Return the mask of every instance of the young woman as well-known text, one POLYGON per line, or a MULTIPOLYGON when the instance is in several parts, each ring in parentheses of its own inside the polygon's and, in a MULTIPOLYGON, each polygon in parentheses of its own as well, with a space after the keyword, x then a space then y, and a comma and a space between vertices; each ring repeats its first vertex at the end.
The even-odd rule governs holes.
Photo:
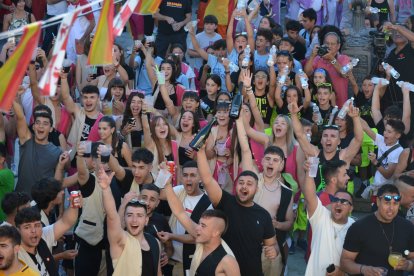
POLYGON ((303 100, 300 90, 297 87, 292 85, 285 87, 284 86, 285 90, 283 98, 281 97, 282 91, 282 87, 280 83, 276 86, 275 95, 275 100, 277 107, 277 113, 280 114, 289 115, 288 105, 293 102, 297 102, 298 106, 304 106, 300 112, 300 117, 312 118, 312 115, 310 107, 310 92, 308 88, 305 88, 304 91, 305 96, 303 100))
POLYGON ((128 82, 126 82, 129 88, 131 89, 134 87, 134 83, 135 75, 134 71, 125 61, 124 50, 120 44, 114 43, 113 48, 113 53, 117 61, 118 59, 120 66, 122 66, 125 70, 128 76, 128 82))
POLYGON ((34 15, 30 13, 25 11, 26 4, 25 0, 12 0, 13 3, 15 7, 14 11, 10 14, 8 14, 4 16, 3 25, 3 32, 4 32, 17 29, 24 26, 36 21, 34 15))
MULTIPOLYGON (((155 179, 158 173, 158 167, 162 162, 167 161, 174 161, 177 167, 178 161, 178 146, 176 141, 172 140, 171 130, 170 126, 167 121, 163 116, 156 116, 152 118, 151 123, 149 123, 147 116, 143 116, 142 120, 144 135, 144 146, 154 154, 154 158, 152 172, 155 179)), ((144 110, 146 104, 144 102, 144 110)), ((176 179, 172 182, 176 183, 176 179)))
POLYGON ((208 120, 210 120, 213 115, 213 113, 216 101, 217 95, 221 88, 221 80, 219 76, 214 74, 212 74, 207 78, 206 83, 206 96, 202 98, 200 102, 201 108, 203 112, 204 117, 208 120))
POLYGON ((296 85, 300 90, 300 80, 298 75, 294 72, 294 68, 293 57, 288 51, 279 51, 276 56, 277 74, 277 81, 280 82, 280 77, 281 79, 282 74, 286 74, 285 71, 287 66, 287 70, 288 70, 286 79, 284 83, 281 83, 281 85, 296 85))
MULTIPOLYGON (((332 81, 329 75, 329 72, 322 68, 318 68, 314 71, 310 84, 311 96, 312 100, 316 102, 317 100, 317 95, 316 97, 317 91, 317 86, 322 83, 332 83, 332 81)), ((335 94, 333 94, 331 99, 331 103, 332 105, 336 105, 335 100, 335 94)))
POLYGON ((104 106, 106 101, 107 102, 112 102, 112 115, 115 121, 123 115, 125 110, 126 94, 126 88, 125 84, 121 79, 116 77, 111 80, 108 85, 108 89, 103 99, 102 105, 104 106))
POLYGON ((118 137, 116 129, 116 124, 113 118, 109 116, 103 116, 99 122, 98 128, 98 132, 100 137, 100 142, 102 142, 106 145, 110 145, 112 148, 112 153, 114 157, 116 157, 119 163, 123 167, 132 167, 132 157, 131 159, 132 154, 131 150, 127 144, 123 140, 118 137))
POLYGON ((231 193, 233 188, 230 172, 230 166, 232 162, 232 159, 230 155, 232 146, 231 143, 231 133, 233 124, 233 120, 229 116, 229 104, 225 102, 217 102, 216 111, 217 125, 212 128, 211 133, 206 143, 206 155, 210 162, 210 169, 215 172, 213 175, 223 189, 231 193))
POLYGON ((167 54, 166 60, 169 60, 173 62, 175 66, 174 65, 175 70, 175 74, 177 77, 177 82, 181 83, 185 88, 187 90, 191 89, 190 86, 188 77, 182 72, 182 63, 180 60, 179 56, 173 54, 169 54, 168 56, 167 54))
POLYGON ((195 90, 196 88, 196 78, 197 76, 195 72, 192 67, 185 62, 185 54, 184 49, 182 45, 178 43, 171 45, 171 54, 178 57, 180 62, 179 63, 182 74, 184 74, 188 80, 189 84, 189 89, 195 90))
POLYGON ((142 113, 142 105, 144 98, 144 94, 137 92, 132 92, 128 98, 122 120, 119 118, 117 122, 118 126, 117 129, 120 129, 120 133, 125 137, 125 141, 132 150, 133 152, 138 148, 143 146, 143 134, 142 117, 147 115, 142 113))

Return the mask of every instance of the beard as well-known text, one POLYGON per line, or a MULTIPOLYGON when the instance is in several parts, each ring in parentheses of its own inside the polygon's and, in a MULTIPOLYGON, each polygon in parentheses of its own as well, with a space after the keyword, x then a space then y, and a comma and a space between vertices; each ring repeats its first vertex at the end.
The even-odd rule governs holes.
POLYGON ((14 254, 12 255, 7 257, 3 257, 3 261, 1 265, 0 263, 0 270, 5 270, 9 269, 12 265, 14 260, 14 254))

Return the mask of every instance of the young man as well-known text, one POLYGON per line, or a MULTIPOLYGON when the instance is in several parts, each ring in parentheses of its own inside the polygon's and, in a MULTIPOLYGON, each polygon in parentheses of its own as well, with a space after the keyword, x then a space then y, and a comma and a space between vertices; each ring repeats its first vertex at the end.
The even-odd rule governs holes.
MULTIPOLYGON (((204 30, 196 35, 196 39, 200 47, 206 51, 208 46, 212 45, 216 41, 222 39, 222 38, 216 31, 218 23, 218 19, 213 15, 206 15, 204 18, 204 30)), ((191 43, 189 46, 187 52, 190 58, 189 60, 190 66, 199 71, 203 64, 203 60, 197 52, 193 48, 191 43)))
POLYGON ((413 261, 414 257, 414 225, 405 219, 398 215, 401 197, 397 188, 391 184, 385 184, 378 190, 376 202, 379 209, 375 213, 358 220, 348 230, 343 247, 341 258, 341 269, 348 274, 381 275, 384 267, 394 275, 403 275, 403 271, 413 271, 414 265, 413 261), (401 258, 395 268, 391 267, 388 262, 388 258, 391 252, 398 252, 403 254, 406 249, 410 252, 407 257, 401 258))
POLYGON ((179 43, 184 43, 184 52, 186 49, 186 45, 185 43, 187 34, 184 30, 184 26, 191 21, 191 2, 188 0, 175 0, 171 1, 163 0, 160 5, 158 10, 153 16, 153 18, 158 20, 158 32, 155 43, 158 55, 161 57, 165 57, 168 48, 170 44, 179 43))
POLYGON ((293 53, 294 58, 300 61, 304 59, 306 51, 305 42, 299 34, 300 29, 301 31, 301 26, 299 22, 295 20, 291 20, 286 23, 286 30, 287 36, 293 40, 294 42, 294 55, 293 53))
POLYGON ((315 10, 311 8, 308 8, 301 13, 300 18, 301 23, 303 27, 304 28, 299 31, 299 35, 306 41, 306 48, 311 51, 313 49, 309 49, 309 47, 311 43, 311 38, 310 40, 312 30, 316 24, 317 16, 317 14, 315 10))
POLYGON ((11 226, 5 225, 0 227, 0 273, 3 275, 12 275, 31 276, 35 276, 40 274, 30 268, 22 261, 18 257, 18 253, 20 248, 21 238, 20 234, 15 227, 11 226))
MULTIPOLYGON (((288 51, 291 55, 294 50, 294 48, 295 42, 289 37, 284 37, 280 39, 279 50, 282 51, 288 51)), ((293 60, 294 64, 294 69, 292 70, 296 73, 298 73, 299 70, 302 69, 302 65, 298 60, 294 58, 293 60)), ((275 71, 278 71, 278 67, 275 63, 274 69, 275 67, 275 71)))
POLYGON ((204 184, 206 191, 212 203, 214 208, 224 211, 229 219, 229 226, 228 230, 223 237, 234 253, 240 267, 241 275, 262 275, 262 264, 261 260, 262 248, 266 257, 270 259, 276 258, 278 249, 275 232, 270 215, 265 209, 254 203, 253 199, 258 187, 258 178, 255 172, 245 170, 239 175, 236 186, 235 197, 222 190, 219 185, 214 179, 210 171, 204 147, 197 153, 197 162, 202 180, 204 184))
MULTIPOLYGON (((104 116, 99 110, 99 89, 95 86, 87 85, 82 90, 82 99, 83 107, 81 107, 74 102, 69 92, 69 86, 67 78, 67 74, 61 73, 61 97, 67 111, 74 117, 67 141, 69 146, 76 148, 77 144, 82 141, 91 141, 95 142, 99 140, 98 127, 99 120, 104 116)), ((76 152, 74 149, 71 154, 71 161, 74 157, 76 152)), ((75 168, 76 163, 71 165, 75 168)))
POLYGON ((239 266, 231 251, 221 238, 228 226, 226 214, 219 210, 207 210, 202 213, 199 223, 197 224, 188 216, 181 202, 174 191, 169 181, 164 190, 173 213, 187 231, 195 239, 196 247, 191 263, 190 271, 190 275, 224 275, 228 276, 232 275, 236 276, 240 275, 239 266))
POLYGON ((323 179, 323 174, 320 173, 323 169, 322 165, 327 161, 342 160, 346 162, 348 167, 354 157, 359 151, 362 143, 363 133, 359 116, 359 110, 351 105, 348 115, 352 118, 354 125, 354 137, 351 141, 348 147, 340 150, 337 150, 338 145, 340 144, 339 131, 338 127, 332 125, 323 127, 321 141, 322 149, 320 149, 309 142, 300 122, 297 114, 300 110, 296 103, 292 103, 289 110, 291 114, 292 124, 294 131, 300 146, 305 154, 308 156, 318 156, 320 161, 320 166, 315 182, 318 191, 322 190, 326 185, 326 180, 323 179))
POLYGON ((400 192, 401 196, 401 201, 400 203, 403 208, 407 211, 406 214, 406 219, 414 223, 414 179, 412 176, 406 175, 401 175, 394 181, 394 185, 397 187, 400 192))
POLYGON ((114 198, 111 191, 110 185, 114 172, 109 177, 101 164, 98 174, 98 182, 102 191, 102 200, 107 217, 108 233, 108 238, 110 245, 110 251, 114 269, 113 276, 134 275, 156 275, 161 276, 160 255, 160 246, 155 238, 149 234, 144 234, 144 226, 148 223, 147 208, 145 204, 138 201, 132 201, 126 204, 124 216, 126 231, 121 228, 121 219, 117 212, 114 198))
MULTIPOLYGON (((0 144, 0 202, 2 202, 5 195, 6 194, 12 192, 14 189, 14 175, 12 171, 5 166, 6 160, 6 148, 5 144, 1 143, 0 144)), ((6 218, 6 214, 4 213, 2 209, 0 209, 0 220, 4 220, 6 218)))
POLYGON ((57 165, 61 154, 61 149, 48 141, 48 135, 52 128, 53 122, 51 116, 47 113, 36 113, 34 118, 35 122, 33 127, 34 135, 32 135, 26 123, 21 105, 14 101, 13 106, 17 119, 17 132, 19 137, 20 149, 19 174, 18 181, 15 190, 31 195, 31 189, 35 182, 45 177, 54 177, 56 165, 57 165))
POLYGON ((271 44, 273 37, 271 30, 267 29, 260 28, 257 32, 256 34, 256 38, 255 43, 256 49, 254 52, 254 67, 256 71, 258 70, 262 70, 268 72, 269 72, 269 67, 268 69, 267 61, 269 56, 269 52, 268 50, 271 45, 271 44))
MULTIPOLYGON (((174 186, 174 192, 179 199, 188 216, 194 223, 198 223, 203 212, 208 209, 211 209, 211 203, 208 197, 199 187, 200 181, 199 170, 198 170, 196 161, 188 161, 183 165, 182 172, 182 185, 174 186)), ((169 221, 172 230, 172 234, 170 233, 159 232, 158 236, 160 237, 162 241, 171 240, 173 243, 174 249, 174 253, 171 258, 175 265, 174 271, 180 273, 190 268, 191 260, 190 256, 194 254, 195 249, 193 237, 189 236, 185 229, 177 219, 176 215, 172 215, 169 221)), ((161 195, 161 199, 166 199, 163 191, 161 195)))
MULTIPOLYGON (((341 273, 339 268, 341 251, 347 230, 355 222, 349 216, 353 209, 352 204, 353 200, 351 195, 342 186, 340 190, 332 190, 333 193, 330 199, 332 201, 330 210, 326 208, 321 199, 321 197, 316 195, 315 184, 313 178, 309 177, 309 170, 310 162, 305 162, 306 177, 306 181, 301 187, 305 199, 309 221, 312 227, 313 236, 311 246, 312 252, 308 261, 305 275, 339 275, 337 274, 326 274, 327 268, 330 264, 335 264, 335 272, 330 273, 341 273)), ((338 181, 343 173, 335 178, 331 178, 332 183, 338 181)), ((346 163, 344 161, 343 164, 338 170, 345 170, 346 163)), ((346 176, 344 179, 345 185, 348 178, 346 176)))
POLYGON ((15 221, 16 228, 21 232, 22 242, 19 252, 19 257, 30 267, 43 275, 48 275, 53 276, 58 274, 57 266, 51 252, 53 246, 67 231, 73 227, 77 220, 79 208, 72 207, 73 199, 70 199, 70 207, 65 211, 60 219, 56 223, 42 228, 40 213, 31 208, 23 209, 16 214, 15 221))
POLYGON ((1 208, 5 214, 6 216, 6 220, 0 225, 6 225, 15 226, 15 224, 14 219, 17 213, 18 212, 22 209, 30 207, 30 198, 27 194, 19 192, 14 191, 5 195, 1 202, 1 208))

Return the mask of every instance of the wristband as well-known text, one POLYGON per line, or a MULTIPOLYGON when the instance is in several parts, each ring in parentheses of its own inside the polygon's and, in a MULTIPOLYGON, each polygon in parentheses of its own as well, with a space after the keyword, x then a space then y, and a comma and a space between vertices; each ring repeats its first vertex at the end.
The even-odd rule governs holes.
POLYGON ((337 62, 338 61, 334 58, 330 63, 333 65, 335 65, 337 62))
POLYGON ((225 71, 225 74, 230 74, 230 71, 225 71))
POLYGON ((246 94, 248 95, 252 95, 253 93, 254 92, 250 89, 249 91, 248 89, 246 94))
POLYGON ((381 163, 377 162, 377 164, 375 164, 376 169, 377 168, 381 167, 381 163))

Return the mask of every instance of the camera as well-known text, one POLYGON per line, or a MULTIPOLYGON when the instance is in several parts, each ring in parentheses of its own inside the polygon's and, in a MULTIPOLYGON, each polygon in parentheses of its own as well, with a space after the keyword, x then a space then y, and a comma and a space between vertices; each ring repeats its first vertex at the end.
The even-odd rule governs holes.
POLYGON ((328 52, 329 54, 329 50, 328 46, 324 45, 321 45, 318 50, 317 55, 321 57, 327 54, 328 52))
POLYGON ((369 34, 372 38, 373 39, 372 41, 374 48, 374 52, 377 57, 381 59, 382 59, 385 57, 386 49, 386 39, 387 41, 386 35, 384 32, 376 31, 370 31, 369 34))

